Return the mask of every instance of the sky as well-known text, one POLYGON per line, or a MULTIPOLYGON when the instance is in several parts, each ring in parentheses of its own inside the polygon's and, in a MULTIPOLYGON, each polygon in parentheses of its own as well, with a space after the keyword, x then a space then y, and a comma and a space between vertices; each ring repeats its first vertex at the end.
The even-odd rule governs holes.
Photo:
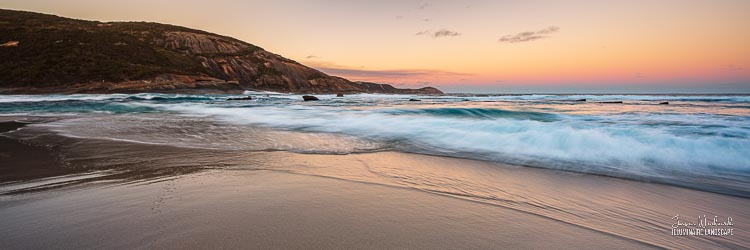
POLYGON ((462 1, 388 0, 375 1, 349 0, 252 1, 230 0, 198 1, 135 0, 123 1, 89 0, 0 0, 0 8, 40 12, 81 19, 105 21, 148 21, 181 25, 237 38, 330 74, 354 80, 390 83, 400 87, 434 86, 449 92, 556 93, 750 93, 750 0, 646 0, 614 1, 576 0, 558 1, 518 0, 466 0, 462 1))

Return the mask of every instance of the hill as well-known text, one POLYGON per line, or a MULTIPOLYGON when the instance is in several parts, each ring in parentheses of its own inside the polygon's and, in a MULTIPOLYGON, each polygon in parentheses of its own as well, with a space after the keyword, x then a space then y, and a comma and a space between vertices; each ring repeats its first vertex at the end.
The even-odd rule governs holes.
POLYGON ((0 10, 0 70, 0 93, 121 93, 144 92, 240 92, 244 90, 261 90, 298 93, 409 93, 439 94, 443 92, 433 88, 411 89, 398 89, 388 85, 355 83, 343 78, 329 75, 240 40, 203 31, 172 25, 144 22, 102 22, 72 19, 51 15, 21 11, 0 10))

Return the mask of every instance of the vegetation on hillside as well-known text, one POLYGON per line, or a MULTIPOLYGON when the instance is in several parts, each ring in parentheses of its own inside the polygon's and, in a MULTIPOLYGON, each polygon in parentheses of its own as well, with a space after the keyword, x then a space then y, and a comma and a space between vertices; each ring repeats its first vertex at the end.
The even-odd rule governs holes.
MULTIPOLYGON (((70 19, 49 15, 18 11, 0 10, 0 43, 19 41, 17 46, 0 48, 0 86, 48 86, 71 83, 107 81, 112 82, 142 79, 166 73, 193 75, 212 75, 196 57, 155 45, 153 41, 158 41, 166 31, 179 31, 213 35, 225 39, 238 40, 209 33, 177 26, 152 23, 135 22, 107 23, 70 19)), ((248 53, 261 48, 250 45, 251 50, 241 52, 248 53)))

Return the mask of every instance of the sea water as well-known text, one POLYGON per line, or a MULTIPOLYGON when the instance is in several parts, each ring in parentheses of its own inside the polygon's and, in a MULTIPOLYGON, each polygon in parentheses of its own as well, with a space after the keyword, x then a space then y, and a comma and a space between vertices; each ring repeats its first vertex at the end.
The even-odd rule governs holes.
POLYGON ((742 95, 482 95, 460 94, 436 96, 363 94, 345 96, 319 95, 320 101, 305 102, 300 95, 264 92, 247 92, 243 95, 127 94, 93 95, 0 95, 0 116, 44 116, 58 118, 53 122, 36 125, 70 137, 103 139, 194 148, 252 151, 286 151, 315 154, 347 154, 380 151, 394 151, 463 158, 618 177, 642 181, 651 181, 750 198, 750 96, 742 95), (252 95, 253 100, 231 101, 226 99, 252 95))

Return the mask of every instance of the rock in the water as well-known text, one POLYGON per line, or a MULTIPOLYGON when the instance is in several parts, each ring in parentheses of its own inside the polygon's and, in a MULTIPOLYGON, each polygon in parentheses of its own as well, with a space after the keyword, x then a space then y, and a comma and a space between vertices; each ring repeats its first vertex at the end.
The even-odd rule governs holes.
POLYGON ((422 100, 416 99, 409 99, 409 101, 420 101, 422 100))
POLYGON ((250 96, 245 96, 247 97, 235 98, 230 98, 226 99, 229 101, 242 100, 250 100, 254 99, 250 96))
POLYGON ((621 104, 624 102, 622 101, 603 101, 605 102, 600 102, 598 103, 609 104, 621 104))
POLYGON ((344 94, 342 93, 337 93, 336 97, 344 97, 344 94))
POLYGON ((579 102, 585 102, 588 100, 586 99, 579 99, 575 101, 579 102))
POLYGON ((668 102, 661 102, 658 104, 663 105, 667 105, 670 103, 668 102))
POLYGON ((304 101, 318 101, 319 99, 317 97, 308 95, 304 95, 303 98, 304 101))

